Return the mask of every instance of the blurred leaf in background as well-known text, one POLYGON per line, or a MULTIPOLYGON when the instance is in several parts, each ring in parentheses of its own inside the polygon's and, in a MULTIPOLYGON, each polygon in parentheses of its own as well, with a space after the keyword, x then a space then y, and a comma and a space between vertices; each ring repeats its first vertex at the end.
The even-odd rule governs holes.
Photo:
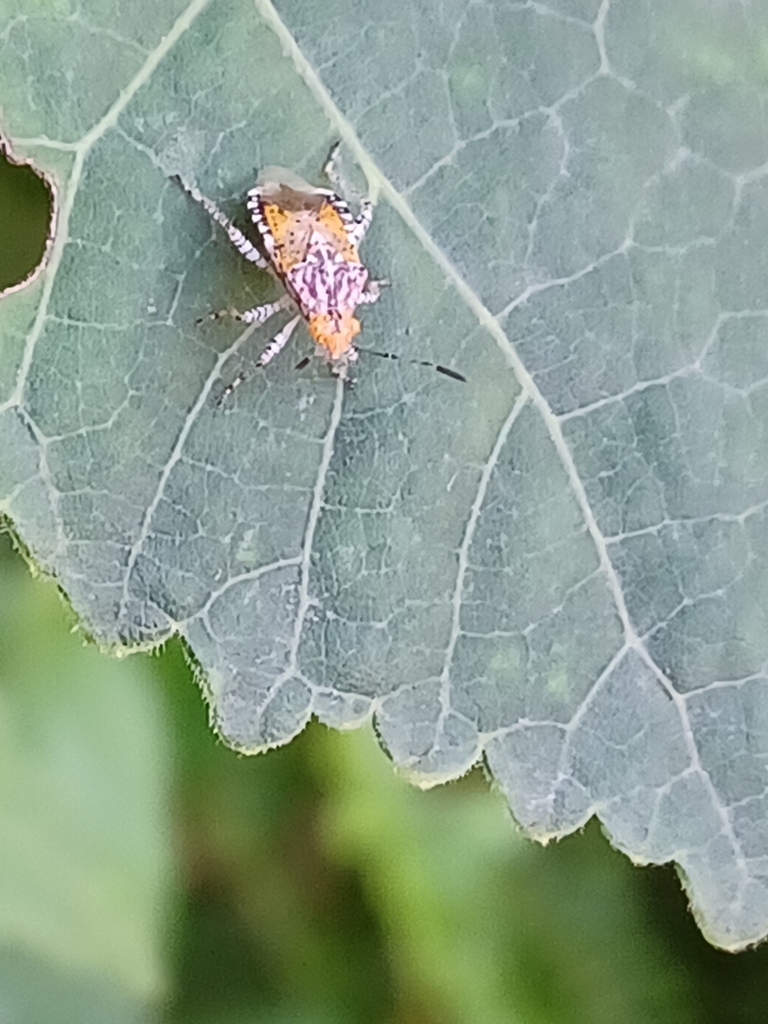
POLYGON ((490 1024, 588 1021, 595 1024, 628 1021, 700 1022, 702 1009, 692 977, 672 966, 649 926, 634 869, 609 848, 594 826, 586 837, 546 851, 515 833, 502 796, 490 794, 479 771, 448 788, 425 792, 405 788, 383 761, 373 756, 369 735, 358 733, 345 735, 340 743, 330 736, 317 749, 318 769, 326 761, 336 768, 334 792, 324 806, 323 833, 330 853, 362 874, 366 891, 386 931, 403 1008, 417 1006, 429 996, 431 1020, 490 1024))
POLYGON ((0 566, 0 1020, 56 1023, 109 1020, 117 1022, 139 1020, 167 987, 164 935, 173 886, 169 823, 171 770, 168 730, 156 676, 145 657, 120 661, 104 657, 68 630, 65 610, 54 584, 33 581, 21 559, 10 554, 8 537, 3 536, 0 566))

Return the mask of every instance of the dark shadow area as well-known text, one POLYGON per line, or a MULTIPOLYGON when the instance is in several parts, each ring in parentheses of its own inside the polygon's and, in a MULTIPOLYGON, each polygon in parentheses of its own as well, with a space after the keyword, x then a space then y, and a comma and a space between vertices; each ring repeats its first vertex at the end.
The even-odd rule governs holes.
POLYGON ((700 999, 700 1024, 763 1024, 768 1018, 768 947, 764 942, 759 948, 734 954, 715 949, 706 942, 688 908, 686 896, 673 865, 667 865, 661 868, 645 869, 638 871, 637 887, 647 909, 648 925, 665 945, 671 968, 694 976, 700 999))
POLYGON ((0 293, 21 283, 32 275, 43 259, 47 245, 52 215, 53 199, 48 183, 28 164, 15 164, 3 150, 0 139, 0 293))

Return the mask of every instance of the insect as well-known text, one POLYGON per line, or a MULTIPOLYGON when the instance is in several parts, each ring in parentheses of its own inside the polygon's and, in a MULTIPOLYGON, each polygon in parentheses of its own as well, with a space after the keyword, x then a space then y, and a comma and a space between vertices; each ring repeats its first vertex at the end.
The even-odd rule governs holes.
MULTIPOLYGON (((284 168, 267 167, 260 173, 255 187, 249 191, 247 205, 260 236, 261 247, 255 246, 216 205, 196 188, 178 179, 183 188, 224 228, 233 244, 248 261, 273 273, 285 287, 285 296, 242 313, 227 311, 243 322, 262 324, 280 310, 297 309, 297 314, 273 337, 256 362, 257 368, 267 365, 284 347, 302 319, 316 344, 316 354, 322 356, 337 375, 346 376, 347 367, 359 356, 353 341, 361 330, 355 311, 358 305, 377 301, 383 282, 371 281, 357 251, 372 220, 373 205, 364 199, 357 217, 352 214, 347 203, 332 189, 314 187, 284 168)), ((243 371, 227 387, 218 402, 223 401, 247 377, 243 371)), ((333 162, 338 144, 332 148, 325 172, 333 180, 333 162)))
MULTIPOLYGON (((262 324, 281 310, 297 310, 297 314, 274 335, 254 365, 263 368, 284 348, 299 322, 303 320, 315 344, 315 354, 324 358, 336 375, 346 378, 349 365, 357 361, 358 350, 354 342, 362 327, 355 314, 357 306, 375 302, 387 281, 372 281, 357 252, 372 220, 373 206, 369 200, 362 200, 357 217, 352 214, 346 201, 333 189, 314 187, 287 169, 267 166, 259 175, 255 187, 249 191, 247 206, 259 234, 260 246, 254 245, 214 203, 193 186, 177 178, 183 189, 219 223, 242 256, 277 277, 286 289, 283 297, 241 313, 232 310, 211 314, 214 319, 227 314, 247 323, 262 324)), ((243 370, 223 391, 218 400, 219 406, 248 376, 243 370)), ((339 144, 333 145, 324 170, 330 182, 335 183, 334 160, 339 144)), ((410 360, 432 367, 458 380, 466 379, 455 371, 420 360, 410 360)), ((386 358, 400 358, 390 353, 365 351, 386 358)), ((298 365, 306 365, 309 356, 298 365)))

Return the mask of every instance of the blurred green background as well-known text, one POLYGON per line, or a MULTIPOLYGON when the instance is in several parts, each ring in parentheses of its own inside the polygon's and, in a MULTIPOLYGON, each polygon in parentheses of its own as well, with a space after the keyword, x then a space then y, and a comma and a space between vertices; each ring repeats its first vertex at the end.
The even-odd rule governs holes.
MULTIPOLYGON (((369 729, 338 735, 315 723, 288 747, 257 758, 242 758, 223 746, 208 728, 206 708, 177 642, 155 656, 108 657, 87 644, 52 582, 34 578, 7 533, 0 535, 0 1024, 252 1024, 684 1024, 764 1024, 768 1019, 768 948, 733 956, 710 949, 697 931, 673 868, 637 869, 611 849, 594 822, 583 833, 544 849, 518 835, 503 803, 478 770, 454 785, 422 793, 396 777, 369 729)), ((24 278, 43 251, 47 195, 33 174, 0 160, 0 288, 24 278)))

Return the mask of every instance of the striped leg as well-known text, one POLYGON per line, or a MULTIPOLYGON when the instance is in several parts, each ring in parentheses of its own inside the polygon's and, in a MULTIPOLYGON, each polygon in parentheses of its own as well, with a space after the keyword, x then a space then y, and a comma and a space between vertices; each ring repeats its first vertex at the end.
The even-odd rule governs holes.
MULTIPOLYGON (((298 315, 290 321, 273 337, 256 362, 256 368, 263 367, 268 363, 285 347, 301 317, 298 315)), ((225 387, 216 403, 218 409, 237 387, 247 379, 249 372, 243 369, 230 384, 225 387)))
MULTIPOLYGON (((352 216, 345 201, 338 197, 334 197, 333 204, 344 220, 348 236, 353 245, 359 246, 363 239, 370 225, 373 214, 373 206, 369 200, 361 200, 360 205, 360 212, 356 218, 352 216)), ((337 141, 331 148, 324 169, 324 173, 333 186, 337 193, 341 193, 341 183, 335 168, 335 160, 341 143, 337 141)))
MULTIPOLYGON (((275 314, 282 310, 293 306, 293 300, 287 293, 279 299, 273 302, 260 305, 241 313, 234 309, 225 310, 209 313, 207 318, 213 320, 229 316, 236 320, 247 323, 263 324, 275 314)), ((195 322, 202 323, 205 318, 200 318, 195 322)))
POLYGON ((192 199, 201 204, 211 217, 225 229, 231 241, 241 255, 247 260, 264 269, 268 269, 268 262, 250 241, 226 216, 216 205, 213 201, 204 196, 197 187, 184 182, 178 175, 175 179, 192 199))
POLYGON ((338 139, 331 147, 323 169, 324 174, 338 192, 339 191, 340 181, 338 174, 335 168, 335 162, 341 143, 338 139))
POLYGON ((223 310, 209 313, 206 317, 201 317, 196 320, 197 325, 203 323, 205 319, 216 320, 226 317, 230 317, 236 320, 247 323, 263 324, 279 311, 293 306, 293 301, 289 295, 285 294, 281 299, 254 307, 242 313, 234 309, 223 310))
POLYGON ((281 310, 288 308, 294 305, 293 300, 287 293, 279 299, 273 302, 254 307, 242 313, 234 313, 233 316, 237 319, 244 322, 249 323, 263 324, 275 314, 281 310))
POLYGON ((360 213, 354 220, 352 226, 348 228, 347 233, 351 241, 356 247, 360 245, 370 225, 373 215, 373 204, 368 200, 362 200, 360 204, 360 213))

